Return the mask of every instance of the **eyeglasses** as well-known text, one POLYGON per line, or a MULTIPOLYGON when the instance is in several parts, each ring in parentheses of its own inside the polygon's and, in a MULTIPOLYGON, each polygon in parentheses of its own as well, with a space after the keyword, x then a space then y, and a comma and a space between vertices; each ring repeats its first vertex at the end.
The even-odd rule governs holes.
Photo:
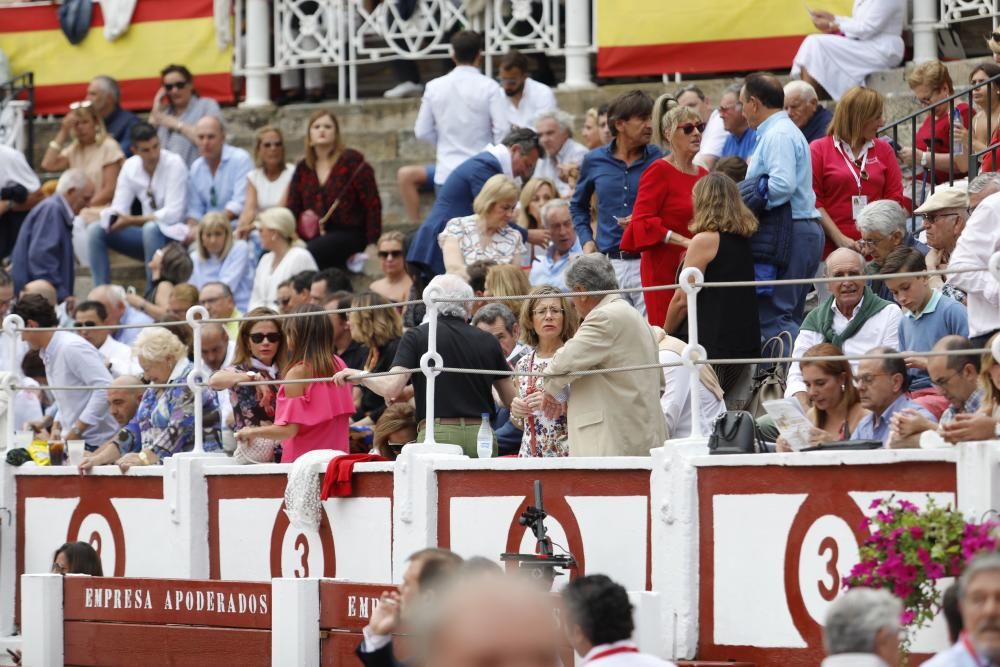
POLYGON ((686 124, 677 126, 677 129, 682 130, 685 135, 691 135, 696 128, 699 133, 703 133, 706 127, 706 123, 697 123, 695 124, 686 124))
POLYGON ((536 316, 543 317, 551 314, 553 317, 561 315, 564 313, 564 309, 560 307, 548 306, 550 307, 543 307, 532 310, 532 314, 536 316))
POLYGON ((178 90, 182 89, 188 85, 188 81, 183 81, 179 82, 173 83, 168 83, 164 82, 163 87, 165 91, 169 92, 176 89, 178 90))
POLYGON ((990 37, 993 41, 1000 42, 1000 32, 995 31, 991 33, 990 37))
POLYGON ((945 218, 952 217, 956 217, 959 215, 956 213, 944 213, 942 214, 927 214, 923 215, 924 222, 929 224, 933 224, 945 218))
POLYGON ((738 102, 730 105, 719 105, 718 109, 720 113, 727 113, 731 112, 736 111, 739 106, 738 102))
POLYGON ((281 334, 277 332, 270 332, 266 333, 251 333, 249 336, 250 341, 255 344, 261 344, 266 340, 271 343, 279 343, 282 338, 281 334))
POLYGON ((213 297, 201 299, 199 303, 202 306, 208 306, 226 297, 222 296, 216 296, 218 297, 213 297))
POLYGON ((278 148, 282 147, 283 143, 280 141, 275 142, 265 142, 261 143, 261 148, 265 149, 278 148))
POLYGON ((86 328, 99 326, 98 322, 94 321, 74 321, 73 324, 74 328, 86 328))
POLYGON ((381 259, 400 257, 404 256, 402 250, 392 250, 390 251, 378 251, 378 257, 381 259))
POLYGON ((92 102, 89 100, 79 101, 73 102, 69 104, 69 109, 74 111, 83 108, 88 108, 92 106, 92 102))
POLYGON ((277 301, 278 304, 283 307, 288 305, 293 297, 287 297, 285 298, 278 298, 277 301))
POLYGON ((876 377, 887 376, 889 375, 886 373, 874 373, 855 377, 853 380, 853 384, 858 387, 871 385, 874 382, 876 377))
POLYGON ((942 379, 931 379, 931 384, 936 387, 942 388, 947 386, 959 373, 955 372, 946 378, 942 379))

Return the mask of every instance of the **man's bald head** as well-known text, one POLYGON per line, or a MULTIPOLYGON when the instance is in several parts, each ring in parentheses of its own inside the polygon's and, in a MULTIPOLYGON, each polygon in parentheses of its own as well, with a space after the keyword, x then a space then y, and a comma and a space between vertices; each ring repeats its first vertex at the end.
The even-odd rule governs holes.
POLYGON ((128 424, 134 416, 138 408, 144 390, 126 388, 130 385, 142 385, 141 378, 129 375, 123 375, 114 379, 108 387, 107 394, 110 412, 120 426, 128 424))
POLYGON ((200 155, 213 166, 219 164, 225 139, 225 131, 221 120, 212 115, 207 115, 198 120, 195 125, 196 141, 200 155))
POLYGON ((866 264, 864 256, 852 249, 843 247, 835 249, 828 257, 828 261, 832 258, 839 263, 842 262, 852 262, 860 271, 864 275, 866 264))
POLYGON ((42 296, 48 303, 54 307, 58 304, 57 292, 55 288, 48 280, 41 279, 28 282, 22 290, 21 295, 38 294, 42 296))
POLYGON ((210 371, 214 372, 221 369, 228 354, 229 338, 227 330, 221 325, 217 323, 208 323, 201 326, 202 359, 210 371))

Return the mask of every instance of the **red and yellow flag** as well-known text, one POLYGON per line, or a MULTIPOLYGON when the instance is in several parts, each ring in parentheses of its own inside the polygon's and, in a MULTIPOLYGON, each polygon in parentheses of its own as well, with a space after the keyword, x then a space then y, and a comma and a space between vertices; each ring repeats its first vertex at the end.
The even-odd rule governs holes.
POLYGON ((232 48, 220 51, 216 45, 212 0, 138 0, 130 25, 126 33, 112 43, 103 34, 104 18, 100 6, 94 3, 90 31, 82 42, 73 46, 60 29, 56 5, 0 6, 0 45, 10 60, 11 71, 15 76, 29 71, 33 72, 36 89, 36 113, 65 113, 70 102, 84 99, 88 81, 98 75, 109 75, 118 81, 122 91, 122 106, 131 109, 148 109, 160 84, 159 71, 168 64, 174 63, 186 65, 195 76, 195 87, 199 93, 222 102, 232 101, 231 78, 232 48))
POLYGON ((678 72, 689 73, 733 72, 788 68, 804 36, 815 32, 807 8, 827 10, 837 15, 850 14, 853 0, 712 0, 596 0, 598 56, 598 75, 603 77, 649 75, 678 72))

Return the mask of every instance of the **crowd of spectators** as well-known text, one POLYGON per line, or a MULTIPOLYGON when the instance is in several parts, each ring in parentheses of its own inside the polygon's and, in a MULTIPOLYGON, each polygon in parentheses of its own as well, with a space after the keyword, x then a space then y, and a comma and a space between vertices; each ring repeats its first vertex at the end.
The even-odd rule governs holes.
MULTIPOLYGON (((154 382, 114 433, 106 391, 56 391, 46 415, 31 427, 87 440, 88 463, 150 464, 191 446, 193 402, 182 386, 191 372, 205 382, 203 439, 206 449, 224 448, 247 460, 291 460, 315 447, 352 450, 347 427, 376 434, 378 452, 395 455, 398 437, 425 438, 426 378, 417 369, 430 339, 422 296, 445 296, 455 301, 440 306, 436 345, 445 365, 493 373, 439 375, 435 395, 436 436, 474 455, 482 415, 490 417, 499 453, 532 456, 644 454, 666 438, 690 435, 695 399, 704 434, 718 414, 750 405, 764 363, 752 363, 775 337, 788 335, 793 357, 783 390, 813 423, 812 444, 852 439, 877 439, 887 446, 914 446, 930 432, 950 442, 997 436, 997 365, 978 354, 1000 330, 1000 289, 982 268, 1000 243, 993 221, 1000 181, 986 155, 973 182, 944 185, 971 170, 963 143, 982 151, 993 139, 1000 99, 988 78, 1000 71, 990 62, 972 71, 975 107, 942 105, 927 113, 913 146, 896 146, 879 135, 886 103, 878 92, 860 86, 861 70, 895 57, 897 1, 879 0, 844 18, 811 12, 820 34, 805 41, 795 62, 802 78, 783 85, 770 73, 754 73, 724 89, 716 104, 696 85, 653 98, 636 89, 586 111, 577 141, 573 116, 559 109, 551 88, 532 78, 528 59, 513 50, 499 61, 497 81, 481 73, 482 37, 466 30, 451 35, 453 70, 425 85, 414 135, 436 147, 436 163, 401 168, 398 178, 410 218, 419 218, 419 187, 434 188, 434 204, 413 236, 382 230, 381 202, 373 168, 348 142, 333 111, 317 109, 305 123, 303 159, 289 163, 285 133, 270 125, 256 131, 252 154, 230 144, 218 104, 196 94, 194 76, 181 64, 165 67, 148 122, 120 109, 114 80, 96 77, 85 100, 71 106, 43 158, 42 169, 62 172, 49 198, 17 152, 0 151, 4 174, 26 194, 0 211, 17 231, 9 246, 10 276, 0 275, 0 294, 30 328, 68 325, 81 333, 25 332, 19 358, 38 352, 32 376, 53 385, 104 385, 134 375, 154 382), (110 248, 146 264, 146 289, 135 292, 111 283, 110 248), (368 246, 374 246, 383 276, 358 291, 351 276, 368 246), (693 374, 678 366, 691 326, 711 363, 693 374), (221 323, 201 325, 201 370, 192 367, 194 336, 185 314, 195 304, 221 323), (705 276, 695 311, 685 290, 669 289, 688 268, 705 276), (80 304, 74 298, 75 266, 89 266, 96 287, 80 304), (867 40, 849 70, 833 72, 824 61, 867 40), (905 196, 903 163, 918 164, 919 198, 905 196), (846 363, 821 359, 839 355, 889 355, 846 363), (766 279, 798 279, 801 284, 750 285, 766 279), (164 325, 106 331, 101 325, 164 325)), ((955 91, 947 67, 934 60, 914 67, 906 80, 923 106, 941 102, 955 91)), ((761 431, 783 452, 793 446, 764 418, 761 431)))

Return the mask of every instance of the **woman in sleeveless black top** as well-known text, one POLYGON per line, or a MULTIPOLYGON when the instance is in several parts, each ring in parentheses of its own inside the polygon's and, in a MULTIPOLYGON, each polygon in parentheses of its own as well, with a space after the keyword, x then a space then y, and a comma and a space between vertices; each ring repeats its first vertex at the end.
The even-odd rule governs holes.
MULTIPOLYGON (((704 273, 706 283, 754 280, 754 261, 749 238, 757 229, 757 220, 743 203, 734 181, 721 173, 713 172, 699 181, 694 187, 694 218, 690 228, 694 235, 689 244, 683 267, 696 267, 704 273)), ((756 288, 748 287, 702 288, 697 295, 698 337, 710 359, 725 359, 757 357, 760 351, 760 329, 756 288)), ((751 365, 717 364, 716 369, 730 409, 740 409, 750 397, 751 365)), ((677 289, 670 304, 664 329, 686 336, 687 297, 683 291, 677 289)))

